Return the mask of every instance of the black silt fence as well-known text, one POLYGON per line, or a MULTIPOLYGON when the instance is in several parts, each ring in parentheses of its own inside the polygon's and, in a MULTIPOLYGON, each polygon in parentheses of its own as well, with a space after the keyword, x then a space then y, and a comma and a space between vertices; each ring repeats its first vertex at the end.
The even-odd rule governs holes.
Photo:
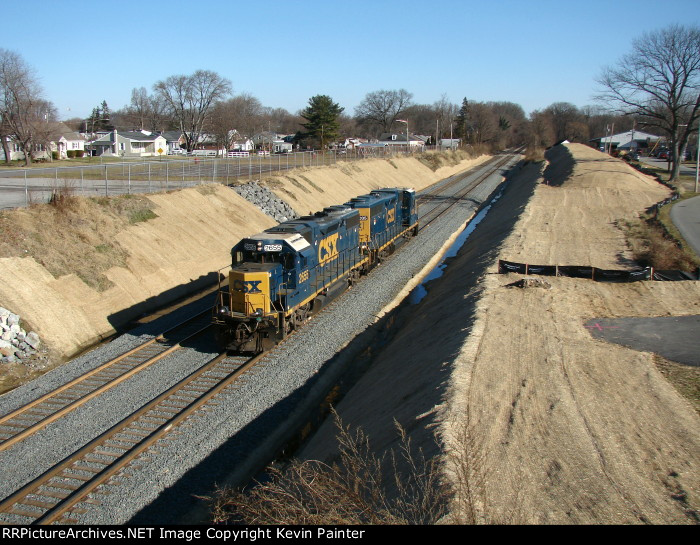
MULTIPOLYGON (((644 280, 659 279, 655 277, 653 268, 649 267, 635 271, 613 270, 601 269, 596 267, 586 266, 533 265, 502 260, 499 260, 499 274, 511 273, 541 275, 546 276, 557 276, 577 278, 585 278, 598 281, 611 282, 632 282, 644 280)), ((681 278, 679 274, 677 279, 690 279, 687 277, 681 278)), ((671 279, 669 275, 664 279, 671 279)), ((672 271, 663 271, 669 273, 672 271)))

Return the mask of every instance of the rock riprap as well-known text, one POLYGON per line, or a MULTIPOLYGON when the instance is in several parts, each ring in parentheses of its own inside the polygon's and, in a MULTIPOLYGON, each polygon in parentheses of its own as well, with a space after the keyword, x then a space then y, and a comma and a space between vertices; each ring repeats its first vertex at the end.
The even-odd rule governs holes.
POLYGON ((28 333, 20 326, 20 316, 19 316, 0 306, 0 363, 20 363, 29 360, 36 355, 41 346, 41 341, 38 334, 33 331, 28 333))
POLYGON ((234 189, 237 193, 259 208, 265 213, 279 222, 282 222, 297 218, 299 216, 288 203, 276 196, 273 192, 262 186, 257 181, 253 181, 246 184, 235 186, 234 189))

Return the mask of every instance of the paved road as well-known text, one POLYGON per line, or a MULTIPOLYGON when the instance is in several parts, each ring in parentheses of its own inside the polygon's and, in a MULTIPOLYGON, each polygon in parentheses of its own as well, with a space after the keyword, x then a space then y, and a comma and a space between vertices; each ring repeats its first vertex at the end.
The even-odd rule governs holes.
POLYGON ((636 349, 659 354, 667 359, 691 366, 700 366, 700 337, 698 333, 700 329, 700 315, 642 318, 598 318, 588 321, 585 325, 593 337, 636 349))
MULTIPOLYGON (((670 164, 667 160, 663 159, 659 159, 655 157, 641 157, 640 161, 649 165, 656 168, 667 169, 670 171, 670 164)), ((680 174, 690 176, 694 176, 696 171, 695 169, 695 165, 687 165, 681 164, 680 170, 680 174)))
MULTIPOLYGON (((700 196, 674 204, 671 210, 671 219, 682 235, 698 256, 700 256, 700 196)), ((642 157, 641 161, 651 166, 658 168, 664 168, 669 162, 653 157, 642 157)), ((696 173, 695 165, 690 166, 681 165, 680 173, 683 175, 694 176, 696 173)))
POLYGON ((697 196, 674 204, 670 212, 671 219, 681 233, 683 237, 693 249, 698 256, 700 256, 700 196, 697 196))

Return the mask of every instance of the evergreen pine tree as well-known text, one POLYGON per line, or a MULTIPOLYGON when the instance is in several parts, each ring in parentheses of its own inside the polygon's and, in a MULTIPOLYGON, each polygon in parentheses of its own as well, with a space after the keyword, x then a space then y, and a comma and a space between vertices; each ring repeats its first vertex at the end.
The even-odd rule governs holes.
POLYGON ((464 97, 459 112, 455 120, 455 136, 461 139, 463 143, 467 143, 468 132, 469 124, 469 105, 466 97, 464 97))
POLYGON ((338 117, 344 109, 332 101, 331 97, 324 95, 317 95, 309 99, 309 105, 301 112, 301 116, 309 122, 302 125, 307 131, 306 136, 318 139, 322 150, 327 142, 331 142, 337 140, 339 135, 339 122, 338 117))

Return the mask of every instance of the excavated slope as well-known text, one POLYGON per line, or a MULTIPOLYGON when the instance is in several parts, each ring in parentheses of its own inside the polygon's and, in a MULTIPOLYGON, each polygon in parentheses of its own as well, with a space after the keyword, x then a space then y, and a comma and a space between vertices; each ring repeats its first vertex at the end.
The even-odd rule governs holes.
MULTIPOLYGON (((112 242, 125 254, 125 266, 115 266, 105 272, 112 285, 103 292, 89 286, 74 274, 54 277, 32 257, 9 257, 0 259, 0 304, 23 317, 55 352, 65 357, 72 355, 113 332, 128 319, 186 293, 194 287, 197 280, 204 280, 230 262, 230 247, 242 238, 272 226, 276 223, 229 188, 214 185, 212 190, 201 191, 196 188, 148 196, 157 218, 128 227, 119 233, 112 242)), ((380 187, 405 186, 420 189, 487 159, 483 157, 432 170, 414 158, 399 158, 388 161, 368 159, 358 163, 339 163, 334 166, 300 169, 268 182, 271 188, 301 215, 343 202, 352 197, 380 187)), ((81 255, 67 256, 67 261, 82 259, 81 255)), ((69 236, 64 231, 57 236, 69 236)))
MULTIPOLYGON (((696 523, 700 499, 700 417, 657 370, 653 355, 594 339, 583 324, 594 317, 700 315, 700 282, 610 284, 571 278, 543 278, 551 287, 508 287, 523 275, 497 275, 497 259, 537 264, 592 265, 607 268, 628 268, 627 246, 614 221, 631 216, 667 196, 669 191, 622 162, 584 146, 571 144, 553 149, 545 171, 530 164, 513 182, 449 265, 440 279, 427 285, 428 294, 419 305, 409 307, 394 319, 404 325, 376 356, 374 365, 336 408, 344 424, 363 427, 377 451, 399 447, 395 421, 403 425, 413 446, 445 460, 448 478, 461 485, 451 521, 463 522, 565 524, 696 523)), ((334 426, 327 422, 305 448, 303 458, 334 460, 334 426)))

